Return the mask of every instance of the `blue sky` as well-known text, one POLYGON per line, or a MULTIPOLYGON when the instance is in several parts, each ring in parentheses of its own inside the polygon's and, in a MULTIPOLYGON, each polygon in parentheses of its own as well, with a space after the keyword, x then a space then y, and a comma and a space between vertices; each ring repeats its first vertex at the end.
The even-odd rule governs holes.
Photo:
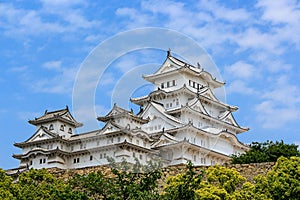
MULTIPOLYGON (((300 117, 300 85, 299 80, 300 70, 299 66, 300 40, 300 1, 270 0, 246 1, 241 0, 221 1, 208 1, 204 0, 194 1, 110 1, 106 4, 102 1, 64 0, 56 0, 26 1, 18 0, 16 1, 0 1, 0 64, 1 72, 0 81, 1 87, 0 110, 0 167, 5 169, 17 167, 19 163, 10 156, 14 153, 20 153, 19 149, 14 147, 12 143, 24 141, 34 133, 35 127, 26 122, 30 119, 42 115, 46 109, 51 110, 60 109, 68 105, 73 111, 75 84, 84 63, 95 48, 111 38, 116 38, 120 33, 138 28, 153 27, 174 31, 192 39, 208 53, 218 69, 221 79, 226 81, 225 93, 227 103, 240 107, 234 116, 240 125, 250 127, 250 131, 239 136, 242 142, 249 143, 253 141, 282 140, 288 143, 300 143, 299 125, 300 117)), ((118 95, 127 79, 142 73, 151 73, 165 60, 167 45, 164 49, 154 48, 143 48, 120 55, 105 67, 102 76, 90 83, 96 88, 94 92, 94 113, 78 107, 76 113, 84 120, 92 119, 107 112, 118 95)), ((152 88, 137 78, 131 85, 139 85, 130 93, 137 96, 152 88)), ((104 48, 100 57, 105 59, 108 54, 104 48)), ((87 125, 81 131, 93 129, 87 125)), ((181 51, 170 45, 175 53, 181 51)), ((113 48, 119 48, 115 42, 113 48)), ((127 96, 123 94, 123 98, 129 100, 127 96)))

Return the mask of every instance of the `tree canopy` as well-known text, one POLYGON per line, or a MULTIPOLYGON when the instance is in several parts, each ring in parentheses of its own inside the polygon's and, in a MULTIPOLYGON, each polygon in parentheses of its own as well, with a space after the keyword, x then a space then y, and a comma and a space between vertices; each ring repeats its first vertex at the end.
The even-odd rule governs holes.
POLYGON ((187 165, 186 172, 168 177, 163 189, 161 191, 158 182, 161 178, 162 174, 160 166, 150 163, 146 166, 142 166, 138 162, 134 165, 130 165, 125 162, 118 164, 113 163, 111 170, 112 173, 108 176, 99 171, 86 174, 73 176, 66 180, 55 176, 44 169, 38 170, 32 169, 27 172, 21 174, 17 182, 13 182, 12 178, 6 175, 4 171, 0 169, 0 199, 7 200, 20 200, 24 199, 37 200, 43 199, 68 200, 75 200, 104 199, 111 200, 115 199, 126 200, 169 200, 173 199, 198 200, 268 200, 272 199, 277 200, 289 199, 294 200, 299 199, 300 193, 300 157, 289 157, 291 158, 280 157, 272 169, 265 175, 259 175, 255 177, 253 183, 248 182, 236 169, 223 166, 212 166, 197 172, 190 162, 187 165))
POLYGON ((298 146, 294 144, 286 144, 282 141, 276 141, 275 143, 271 141, 267 141, 262 143, 258 142, 253 142, 250 146, 250 150, 243 154, 237 155, 232 155, 231 159, 231 163, 236 164, 258 163, 265 162, 276 162, 278 158, 282 156, 288 158, 292 156, 296 156, 299 157, 300 153, 298 149, 297 150, 298 146))

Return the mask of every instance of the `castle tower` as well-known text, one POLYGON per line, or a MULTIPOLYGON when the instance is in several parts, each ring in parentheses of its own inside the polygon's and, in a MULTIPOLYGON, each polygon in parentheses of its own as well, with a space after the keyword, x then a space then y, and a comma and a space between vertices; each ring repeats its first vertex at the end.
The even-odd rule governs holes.
POLYGON ((192 161, 196 165, 211 165, 228 161, 230 155, 244 152, 249 148, 237 140, 236 135, 248 130, 248 128, 240 127, 234 118, 232 113, 239 108, 224 103, 218 100, 214 93, 214 89, 221 87, 225 84, 213 78, 211 74, 199 66, 196 67, 172 56, 168 50, 167 58, 159 69, 153 74, 144 76, 144 79, 154 84, 154 91, 147 96, 136 98, 131 98, 132 102, 142 107, 143 111, 138 116, 150 119, 149 123, 143 125, 142 129, 149 134, 158 138, 157 142, 153 144, 152 149, 160 149, 160 155, 168 161, 169 165, 184 163, 188 160, 192 161))

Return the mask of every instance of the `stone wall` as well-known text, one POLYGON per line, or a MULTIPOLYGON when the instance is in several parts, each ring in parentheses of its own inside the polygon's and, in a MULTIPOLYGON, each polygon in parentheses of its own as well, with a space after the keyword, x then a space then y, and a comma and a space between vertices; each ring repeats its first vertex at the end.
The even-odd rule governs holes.
MULTIPOLYGON (((241 175, 245 177, 248 181, 252 182, 254 177, 258 175, 266 175, 272 168, 275 164, 274 162, 269 162, 271 163, 263 163, 241 164, 227 164, 223 165, 223 166, 236 169, 241 175)), ((101 170, 104 175, 108 176, 112 176, 111 170, 109 166, 105 165, 103 166, 90 167, 78 169, 71 169, 65 170, 54 168, 48 169, 48 171, 58 177, 64 178, 66 180, 76 174, 80 174, 80 175, 98 171, 101 170)), ((161 189, 166 182, 166 179, 170 176, 174 176, 180 173, 185 173, 187 169, 186 165, 181 164, 183 165, 169 166, 171 167, 162 168, 162 177, 159 181, 159 184, 161 189)), ((203 170, 207 169, 210 166, 197 166, 199 167, 194 167, 196 173, 200 173, 203 170)))

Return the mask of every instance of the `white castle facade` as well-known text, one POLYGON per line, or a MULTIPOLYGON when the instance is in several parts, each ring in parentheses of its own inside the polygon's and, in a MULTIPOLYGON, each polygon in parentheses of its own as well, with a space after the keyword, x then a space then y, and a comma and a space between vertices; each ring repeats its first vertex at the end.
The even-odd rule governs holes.
POLYGON ((50 168, 55 167, 63 169, 80 168, 99 165, 108 164, 107 158, 111 157, 117 162, 124 160, 134 164, 137 158, 141 164, 146 164, 148 160, 160 161, 166 166, 180 164, 190 161, 195 165, 212 165, 227 162, 232 154, 243 153, 249 148, 237 139, 237 135, 249 129, 240 127, 235 120, 232 113, 239 108, 232 106, 219 101, 214 94, 214 89, 223 86, 223 82, 218 81, 209 73, 199 66, 195 67, 171 55, 169 50, 166 59, 156 73, 142 77, 154 85, 154 91, 146 96, 129 99, 134 103, 140 106, 140 110, 137 114, 114 105, 112 109, 107 115, 96 118, 105 123, 104 127, 98 130, 74 135, 76 128, 83 125, 73 118, 68 108, 50 112, 46 111, 44 115, 29 121, 29 123, 36 126, 36 131, 30 138, 23 142, 13 144, 22 149, 22 154, 13 154, 13 157, 20 160, 20 168, 50 168))

